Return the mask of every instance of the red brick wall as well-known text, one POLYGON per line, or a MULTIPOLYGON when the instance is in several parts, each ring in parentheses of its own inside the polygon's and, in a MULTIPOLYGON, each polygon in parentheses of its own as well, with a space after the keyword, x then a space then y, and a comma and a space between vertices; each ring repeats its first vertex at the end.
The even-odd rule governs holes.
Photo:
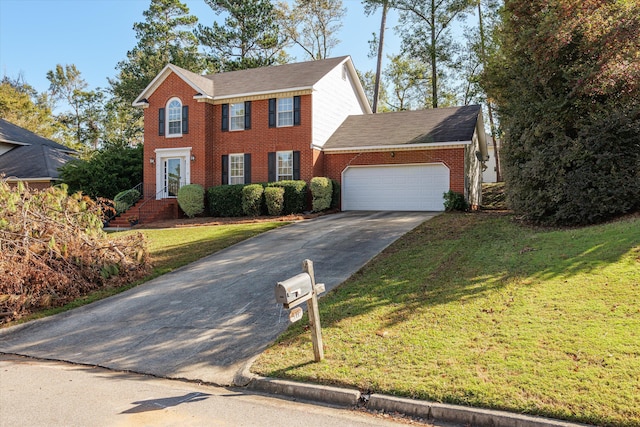
POLYGON ((301 100, 301 122, 299 126, 268 128, 268 100, 253 100, 251 107, 251 129, 238 131, 221 131, 222 109, 220 105, 215 105, 212 136, 206 144, 213 144, 213 156, 214 160, 213 175, 213 184, 222 185, 221 164, 223 155, 245 153, 250 153, 252 166, 251 177, 254 183, 268 181, 268 153, 280 151, 300 151, 300 179, 308 181, 314 176, 314 156, 310 147, 311 143, 311 95, 302 95, 301 100))
POLYGON ((450 170, 450 189, 457 192, 464 194, 464 148, 452 148, 448 149, 440 149, 413 151, 395 151, 393 158, 390 152, 372 152, 358 153, 324 154, 324 162, 325 176, 335 179, 341 182, 341 175, 343 170, 350 165, 404 164, 419 163, 433 163, 440 162, 445 164, 450 170))
POLYGON ((157 157, 154 150, 158 149, 192 147, 192 154, 196 158, 191 163, 191 182, 207 187, 212 185, 211 180, 206 171, 211 162, 211 148, 204 144, 206 133, 208 129, 207 123, 212 115, 213 105, 194 100, 195 91, 179 77, 172 73, 165 80, 148 99, 149 107, 144 110, 144 121, 145 125, 144 134, 143 178, 145 185, 145 194, 148 198, 155 193, 155 186, 149 184, 155 184, 156 172, 156 164, 151 164, 149 159, 157 157), (158 136, 158 108, 166 108, 167 101, 174 97, 180 98, 183 106, 189 106, 189 133, 176 137, 158 136))

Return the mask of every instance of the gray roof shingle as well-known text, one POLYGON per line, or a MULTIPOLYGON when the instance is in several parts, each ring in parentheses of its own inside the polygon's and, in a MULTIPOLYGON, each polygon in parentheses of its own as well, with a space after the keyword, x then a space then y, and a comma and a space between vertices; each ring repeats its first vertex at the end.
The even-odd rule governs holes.
POLYGON ((324 145, 323 150, 345 150, 366 147, 403 146, 408 147, 418 144, 468 142, 472 140, 481 108, 478 104, 469 106, 385 113, 370 115, 356 115, 348 117, 324 145))
POLYGON ((0 142, 12 143, 16 146, 0 156, 0 173, 4 173, 7 178, 31 179, 36 178, 48 178, 55 179, 59 178, 58 168, 74 157, 70 155, 76 151, 43 137, 4 120, 0 118, 0 142))

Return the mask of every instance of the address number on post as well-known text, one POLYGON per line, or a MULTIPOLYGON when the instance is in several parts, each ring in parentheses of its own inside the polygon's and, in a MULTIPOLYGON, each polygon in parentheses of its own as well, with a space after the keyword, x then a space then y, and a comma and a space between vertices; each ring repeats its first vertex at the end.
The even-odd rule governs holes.
POLYGON ((303 315, 303 311, 301 307, 295 307, 290 311, 289 315, 289 319, 291 323, 297 322, 297 321, 301 320, 301 319, 303 315))

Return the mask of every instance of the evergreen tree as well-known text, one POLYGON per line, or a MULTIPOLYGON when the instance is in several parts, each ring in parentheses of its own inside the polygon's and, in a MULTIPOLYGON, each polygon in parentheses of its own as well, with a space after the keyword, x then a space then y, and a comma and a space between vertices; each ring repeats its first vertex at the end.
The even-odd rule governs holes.
POLYGON ((496 103, 504 134, 502 158, 510 205, 516 212, 533 221, 554 224, 586 224, 598 222, 640 207, 640 60, 640 3, 627 1, 541 0, 533 3, 528 0, 506 0, 501 22, 495 34, 501 48, 492 56, 482 81, 496 103))
POLYGON ((130 106, 136 98, 166 65, 170 63, 197 73, 207 70, 206 63, 198 51, 198 41, 192 30, 197 22, 197 17, 190 15, 188 7, 178 0, 151 0, 150 7, 143 14, 145 21, 135 23, 133 27, 138 41, 135 47, 127 53, 127 59, 117 63, 118 76, 109 80, 114 98, 111 113, 117 111, 129 122, 122 122, 121 125, 130 124, 131 128, 121 133, 135 140, 142 139, 142 110, 130 106))
POLYGON ((204 26, 200 24, 195 32, 203 47, 209 48, 208 59, 220 71, 229 71, 266 66, 287 61, 283 48, 287 39, 280 36, 276 13, 273 6, 269 0, 204 0, 217 15, 227 14, 223 26, 214 21, 211 27, 204 26))
POLYGON ((341 0, 296 0, 291 9, 286 2, 279 2, 278 7, 278 14, 281 25, 281 30, 284 31, 290 42, 300 47, 306 54, 309 59, 316 60, 328 58, 331 51, 340 41, 337 37, 337 33, 342 27, 342 20, 346 13, 341 0))

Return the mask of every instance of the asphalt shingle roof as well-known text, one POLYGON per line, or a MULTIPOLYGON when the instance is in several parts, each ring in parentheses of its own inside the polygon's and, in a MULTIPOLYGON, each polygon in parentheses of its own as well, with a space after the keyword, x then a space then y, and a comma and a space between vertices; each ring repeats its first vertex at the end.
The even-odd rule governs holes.
POLYGON ((70 156, 75 151, 71 149, 4 120, 0 118, 0 141, 16 146, 0 156, 0 173, 4 173, 8 177, 14 177, 22 179, 37 178, 48 178, 55 179, 59 178, 58 169, 74 157, 70 156))
POLYGON ((324 145, 323 149, 346 149, 363 147, 404 146, 408 147, 417 144, 468 142, 472 140, 481 108, 478 104, 469 106, 385 113, 369 115, 356 115, 348 117, 324 145))

